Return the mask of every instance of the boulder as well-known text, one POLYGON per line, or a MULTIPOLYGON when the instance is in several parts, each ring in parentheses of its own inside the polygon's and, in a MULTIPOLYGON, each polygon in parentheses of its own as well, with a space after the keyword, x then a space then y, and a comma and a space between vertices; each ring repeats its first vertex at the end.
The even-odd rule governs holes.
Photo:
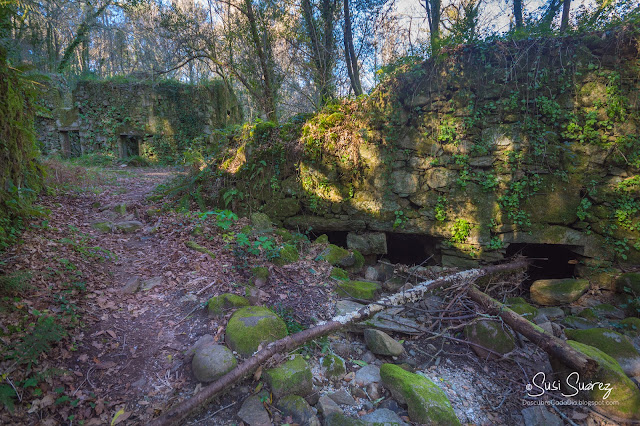
POLYGON ((554 320, 561 319, 565 317, 565 313, 564 312, 561 308, 557 307, 544 307, 538 309, 538 314, 542 314, 546 316, 549 320, 554 320))
POLYGON ((227 312, 231 310, 243 307, 249 306, 249 301, 244 297, 235 294, 229 293, 225 293, 220 295, 212 297, 208 302, 207 306, 209 314, 219 316, 223 315, 227 312))
POLYGON ((503 323, 497 321, 481 320, 472 323, 464 327, 465 338, 475 345, 471 345, 472 350, 481 358, 486 359, 496 359, 499 357, 495 353, 503 355, 510 352, 515 349, 515 344, 513 334, 506 327, 503 323), (489 352, 483 348, 493 351, 489 352))
POLYGON ((616 291, 620 293, 626 293, 636 297, 640 297, 640 273, 625 273, 618 277, 615 281, 616 291))
POLYGON ((332 265, 342 267, 348 266, 352 266, 354 262, 353 259, 349 265, 350 255, 349 251, 333 244, 329 244, 325 250, 319 255, 320 258, 328 262, 332 265))
POLYGON ((380 284, 372 282, 362 281, 350 281, 339 283, 336 287, 336 293, 340 296, 352 297, 357 299, 370 300, 374 300, 381 288, 380 284))
POLYGON ((538 309, 535 307, 525 302, 521 302, 523 303, 518 303, 510 304, 509 307, 512 310, 530 321, 534 319, 538 314, 538 309))
POLYGON ((599 349, 568 339, 567 344, 589 357, 594 359, 598 364, 598 369, 588 377, 576 376, 576 372, 564 365, 558 360, 554 358, 550 359, 554 372, 559 376, 560 383, 564 385, 565 394, 570 395, 576 400, 593 401, 597 404, 592 407, 599 412, 618 421, 630 420, 635 421, 640 420, 640 389, 625 375, 617 361, 599 349), (577 380, 582 384, 588 385, 590 383, 594 384, 598 382, 605 386, 583 386, 581 391, 578 385, 577 380), (602 404, 602 401, 616 401, 617 405, 602 404), (572 387, 566 386, 568 382, 572 387))
POLYGON ((375 354, 389 356, 399 356, 405 351, 401 344, 384 332, 374 329, 366 329, 364 332, 364 336, 367 347, 375 354))
POLYGON ((575 279, 548 279, 544 280, 537 280, 531 285, 530 292, 531 298, 536 304, 549 306, 565 304, 571 303, 577 300, 589 289, 590 285, 589 280, 575 279))
POLYGON ((275 199, 268 202, 266 204, 264 207, 264 212, 270 217, 281 220, 288 217, 295 216, 300 210, 300 204, 298 200, 294 198, 286 198, 282 199, 275 199))
POLYGON ((268 268, 259 266, 251 269, 252 279, 252 283, 257 287, 262 287, 266 285, 270 273, 269 272, 268 268))
POLYGON ((156 276, 141 281, 140 285, 140 289, 143 291, 147 291, 162 284, 164 282, 164 278, 161 276, 156 276))
POLYGON ((338 380, 342 378, 346 372, 345 361, 340 357, 334 354, 328 354, 323 358, 322 362, 322 366, 325 370, 326 377, 332 380, 338 380))
POLYGON ((120 231, 126 234, 129 233, 133 233, 140 229, 144 226, 142 222, 134 220, 129 220, 131 221, 124 221, 116 223, 115 224, 115 229, 120 231))
POLYGON ((313 389, 311 369, 307 363, 301 355, 297 354, 291 356, 288 360, 278 367, 266 370, 264 375, 267 382, 271 388, 273 394, 276 399, 281 398, 286 395, 293 394, 304 397, 312 393, 313 389))
POLYGON ((196 348, 192 362, 192 371, 196 379, 201 382, 212 382, 223 376, 237 366, 237 361, 233 355, 232 351, 224 346, 213 344, 203 344, 196 348))
POLYGON ((408 413, 412 422, 430 425, 459 425, 460 423, 455 414, 449 400, 444 392, 430 380, 423 376, 405 371, 401 367, 391 364, 383 364, 380 370, 383 385, 389 390, 395 399, 408 405, 408 413))
POLYGON ((347 233, 347 247, 351 250, 358 250, 362 255, 379 254, 386 254, 387 252, 386 235, 381 232, 359 234, 354 232, 347 233))
POLYGON ((297 395, 287 395, 281 398, 280 398, 276 405, 278 409, 280 409, 285 416, 290 416, 295 423, 305 426, 319 426, 321 425, 313 410, 304 398, 297 395))
POLYGON ((265 408, 260 395, 254 395, 247 398, 243 403, 237 415, 244 422, 250 426, 263 426, 272 425, 269 415, 265 408))
POLYGON ((631 377, 636 376, 640 376, 640 355, 629 338, 621 334, 611 330, 603 328, 593 328, 585 330, 576 330, 566 329, 565 334, 570 339, 596 348, 602 351, 617 361, 624 372, 631 377))
POLYGON ((253 232, 257 234, 271 232, 273 229, 272 223, 268 215, 261 213, 253 213, 250 217, 251 224, 253 228, 253 232))
POLYGON ((611 319, 620 319, 618 320, 624 319, 624 311, 610 304, 600 304, 592 307, 592 311, 599 317, 611 319))
POLYGON ((280 248, 278 252, 278 256, 273 259, 273 263, 279 266, 282 266, 298 261, 300 257, 298 250, 295 246, 290 244, 286 244, 280 248))
POLYGON ((263 307, 250 306, 239 309, 233 314, 228 323, 226 328, 225 337, 229 347, 243 356, 249 356, 253 354, 261 344, 270 343, 286 336, 287 332, 286 324, 274 313, 268 309, 263 307))
POLYGON ((135 276, 131 276, 127 281, 124 287, 121 288, 121 292, 127 294, 133 294, 139 289, 141 281, 139 277, 135 276))
POLYGON ((345 270, 338 267, 333 267, 330 273, 330 277, 336 280, 341 281, 349 281, 349 276, 347 272, 345 270))

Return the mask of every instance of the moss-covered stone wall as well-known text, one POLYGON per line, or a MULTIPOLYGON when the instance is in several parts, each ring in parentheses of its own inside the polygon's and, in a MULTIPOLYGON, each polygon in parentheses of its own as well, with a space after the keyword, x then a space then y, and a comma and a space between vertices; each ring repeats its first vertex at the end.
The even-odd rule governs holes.
POLYGON ((70 138, 79 145, 75 150, 83 154, 99 151, 118 154, 121 136, 132 136, 140 141, 141 154, 157 158, 162 161, 172 161, 179 158, 185 150, 206 145, 209 136, 216 129, 239 123, 243 117, 234 93, 224 82, 216 80, 203 85, 187 85, 172 81, 151 82, 118 80, 108 81, 85 80, 78 82, 72 93, 72 104, 70 109, 60 105, 52 111, 59 140, 51 139, 51 123, 44 118, 40 137, 48 150, 56 149, 64 150, 64 138, 70 138))
POLYGON ((328 106, 322 113, 277 127, 263 122, 238 134, 227 156, 202 173, 199 202, 249 211, 262 210, 287 227, 325 231, 335 230, 365 233, 378 231, 427 235, 440 238, 443 264, 465 266, 502 258, 512 243, 563 244, 577 254, 584 268, 614 263, 640 264, 640 152, 640 77, 638 31, 630 28, 600 34, 462 46, 444 53, 442 57, 419 63, 402 63, 388 69, 383 83, 366 98, 328 106))

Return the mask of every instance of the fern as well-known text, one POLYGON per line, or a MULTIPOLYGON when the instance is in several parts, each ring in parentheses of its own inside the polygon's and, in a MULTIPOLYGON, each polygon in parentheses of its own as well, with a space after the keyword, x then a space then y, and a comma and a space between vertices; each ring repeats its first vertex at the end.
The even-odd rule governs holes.
POLYGON ((42 353, 49 351, 51 348, 51 344, 62 340, 67 334, 63 327, 59 324, 55 322, 54 317, 46 316, 40 316, 32 333, 24 337, 23 341, 18 344, 12 352, 12 358, 19 364, 26 364, 29 370, 32 364, 37 364, 38 359, 42 353))

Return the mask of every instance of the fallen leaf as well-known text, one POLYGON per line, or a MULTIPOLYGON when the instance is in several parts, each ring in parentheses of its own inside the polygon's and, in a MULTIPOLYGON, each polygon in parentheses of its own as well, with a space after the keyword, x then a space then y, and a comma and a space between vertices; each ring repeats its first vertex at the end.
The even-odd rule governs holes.
POLYGON ((115 332, 111 330, 107 330, 106 332, 114 339, 118 338, 117 337, 115 332))

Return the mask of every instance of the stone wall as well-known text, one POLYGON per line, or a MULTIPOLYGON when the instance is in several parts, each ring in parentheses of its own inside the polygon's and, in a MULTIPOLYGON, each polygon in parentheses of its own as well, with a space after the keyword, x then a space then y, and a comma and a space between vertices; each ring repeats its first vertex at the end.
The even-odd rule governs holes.
POLYGON ((170 81, 161 81, 156 83, 129 81, 98 81, 88 80, 78 82, 72 93, 72 106, 67 108, 59 104, 53 111, 54 125, 43 117, 40 136, 48 152, 54 149, 73 155, 95 152, 111 152, 120 156, 132 152, 125 147, 133 141, 138 147, 135 152, 168 161, 176 159, 186 150, 192 147, 205 144, 209 137, 216 129, 239 123, 243 116, 234 94, 222 81, 213 81, 203 85, 193 86, 170 81), (53 132, 58 138, 57 142, 52 136, 53 132))
POLYGON ((638 135, 640 99, 638 41, 633 31, 623 30, 617 33, 465 46, 447 52, 441 59, 400 66, 367 98, 331 106, 298 126, 294 123, 272 128, 259 124, 252 132, 239 135, 228 155, 200 178, 209 204, 233 207, 241 213, 262 210, 285 227, 321 233, 326 231, 355 233, 361 236, 383 232, 389 237, 399 233, 438 240, 438 256, 444 265, 464 267, 500 259, 524 243, 560 246, 571 252, 581 274, 614 264, 640 265, 640 139, 638 135))

